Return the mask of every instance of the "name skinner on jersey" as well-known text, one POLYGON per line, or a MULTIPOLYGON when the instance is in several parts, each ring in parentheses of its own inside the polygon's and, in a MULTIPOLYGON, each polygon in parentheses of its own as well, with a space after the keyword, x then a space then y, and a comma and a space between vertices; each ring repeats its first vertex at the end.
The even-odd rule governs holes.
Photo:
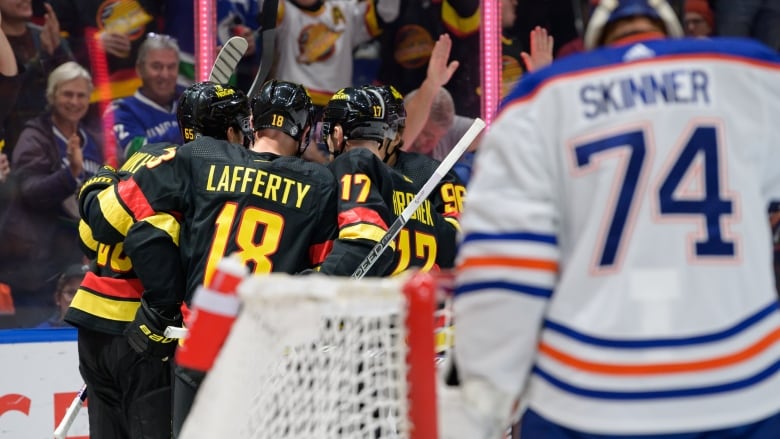
POLYGON ((678 69, 661 73, 651 74, 633 75, 601 82, 587 84, 580 89, 579 94, 581 101, 584 106, 583 115, 589 119, 608 114, 612 111, 619 112, 632 109, 641 103, 645 106, 660 104, 710 104, 710 96, 709 89, 710 83, 708 74, 701 70, 692 70, 678 69))
POLYGON ((213 165, 209 166, 205 190, 212 192, 231 192, 250 193, 256 196, 274 201, 289 207, 301 208, 304 200, 312 186, 287 177, 281 176, 259 169, 242 166, 222 165, 213 165))

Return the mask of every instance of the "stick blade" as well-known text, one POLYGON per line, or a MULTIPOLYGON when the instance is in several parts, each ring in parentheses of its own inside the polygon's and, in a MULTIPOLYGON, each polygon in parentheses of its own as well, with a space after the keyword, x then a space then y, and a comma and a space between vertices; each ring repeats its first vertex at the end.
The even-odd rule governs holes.
POLYGON ((209 76, 209 81, 218 84, 224 84, 228 82, 233 74, 238 64, 248 49, 248 43, 244 37, 234 36, 229 39, 223 46, 216 59, 209 76))

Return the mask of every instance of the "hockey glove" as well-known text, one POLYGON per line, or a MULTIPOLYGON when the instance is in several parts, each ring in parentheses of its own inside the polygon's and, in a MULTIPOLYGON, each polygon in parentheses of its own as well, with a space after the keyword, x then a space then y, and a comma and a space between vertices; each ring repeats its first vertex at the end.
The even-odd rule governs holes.
POLYGON ((115 168, 108 165, 104 165, 98 170, 96 174, 85 182, 82 186, 79 192, 78 203, 80 218, 86 218, 85 211, 85 203, 89 194, 98 192, 118 182, 119 178, 115 168))
POLYGON ((178 339, 165 337, 164 332, 168 326, 182 326, 182 316, 178 306, 173 306, 162 309, 157 309, 150 306, 142 299, 134 320, 125 330, 129 345, 141 355, 166 361, 173 355, 178 343, 178 339))

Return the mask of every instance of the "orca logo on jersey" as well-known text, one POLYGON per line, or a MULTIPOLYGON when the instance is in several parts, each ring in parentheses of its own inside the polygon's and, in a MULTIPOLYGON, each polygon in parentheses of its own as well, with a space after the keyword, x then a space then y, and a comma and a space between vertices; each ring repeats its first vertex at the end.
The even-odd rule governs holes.
POLYGON ((586 84, 580 90, 579 94, 581 101, 585 108, 583 114, 586 118, 593 118, 610 113, 611 111, 618 112, 632 109, 640 104, 645 106, 660 104, 709 104, 711 100, 709 89, 709 75, 704 70, 688 70, 678 69, 659 73, 648 73, 637 76, 624 77, 596 83, 586 84))

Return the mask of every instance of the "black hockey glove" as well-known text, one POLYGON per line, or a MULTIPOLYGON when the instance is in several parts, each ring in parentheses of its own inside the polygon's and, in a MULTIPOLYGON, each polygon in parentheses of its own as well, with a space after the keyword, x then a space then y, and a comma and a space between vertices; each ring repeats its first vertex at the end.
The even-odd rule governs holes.
POLYGON ((78 202, 79 212, 82 218, 86 218, 85 211, 85 203, 89 194, 98 192, 118 182, 119 178, 116 169, 108 165, 104 165, 98 170, 96 174, 85 182, 82 186, 79 192, 78 202))
POLYGON ((146 301, 142 299, 141 306, 138 310, 134 319, 125 330, 125 334, 131 347, 140 354, 166 362, 173 354, 178 344, 178 339, 164 337, 164 331, 169 326, 182 326, 182 315, 178 306, 171 306, 164 309, 154 308, 148 305, 146 301))

